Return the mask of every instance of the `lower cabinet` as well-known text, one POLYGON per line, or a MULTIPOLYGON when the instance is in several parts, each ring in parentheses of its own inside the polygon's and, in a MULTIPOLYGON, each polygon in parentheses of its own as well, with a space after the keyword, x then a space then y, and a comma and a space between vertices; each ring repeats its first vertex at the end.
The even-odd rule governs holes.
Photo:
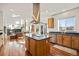
POLYGON ((72 41, 71 36, 69 35, 63 35, 63 45, 69 47, 71 47, 72 43, 71 45, 72 41))
POLYGON ((61 34, 57 34, 57 40, 56 40, 58 44, 61 44, 62 46, 63 42, 63 36, 61 34))
MULTIPOLYGON (((72 34, 57 34, 56 37, 56 43, 61 45, 62 46, 68 47, 72 49, 72 48, 77 51, 77 55, 79 56, 79 35, 74 34, 70 35, 72 34)), ((57 54, 58 54, 58 53, 57 52, 57 54)))
POLYGON ((72 36, 72 48, 77 49, 79 49, 79 36, 72 36))
POLYGON ((25 42, 25 46, 28 52, 30 48, 29 47, 30 44, 28 43, 30 42, 29 38, 26 38, 25 42))
POLYGON ((50 51, 50 47, 48 39, 39 40, 31 39, 30 38, 29 47, 29 52, 30 52, 32 56, 45 56, 49 55, 50 51))
POLYGON ((32 39, 30 39, 29 46, 29 52, 33 55, 35 55, 35 49, 36 49, 35 45, 35 41, 32 39))
POLYGON ((64 46, 76 49, 79 49, 79 35, 65 35, 57 34, 57 38, 56 36, 57 40, 56 38, 57 42, 55 43, 60 44, 64 46))

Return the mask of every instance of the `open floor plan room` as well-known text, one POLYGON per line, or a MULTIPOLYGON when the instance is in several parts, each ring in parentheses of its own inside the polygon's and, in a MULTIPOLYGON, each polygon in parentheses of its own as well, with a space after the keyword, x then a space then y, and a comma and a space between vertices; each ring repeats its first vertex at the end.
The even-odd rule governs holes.
POLYGON ((79 56, 79 14, 78 16, 79 12, 79 3, 0 3, 0 56, 79 56))

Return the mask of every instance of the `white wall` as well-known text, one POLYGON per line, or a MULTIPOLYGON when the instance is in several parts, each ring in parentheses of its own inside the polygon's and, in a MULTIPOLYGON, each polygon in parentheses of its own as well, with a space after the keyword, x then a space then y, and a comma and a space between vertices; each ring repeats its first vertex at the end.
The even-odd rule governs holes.
POLYGON ((1 10, 0 13, 0 30, 3 30, 3 14, 1 10))
MULTIPOLYGON (((51 28, 47 30, 50 31, 58 31, 58 19, 66 18, 74 16, 76 19, 76 23, 75 28, 77 29, 75 29, 78 33, 79 31, 79 8, 78 8, 71 10, 57 15, 51 17, 55 18, 54 19, 54 28, 51 28)), ((41 19, 41 21, 47 23, 47 20, 49 19, 45 18, 43 19, 41 19)))
POLYGON ((53 16, 55 19, 56 20, 57 20, 56 22, 55 20, 55 22, 56 26, 55 26, 54 30, 58 30, 58 24, 58 19, 66 18, 74 16, 76 18, 76 22, 75 29, 78 33, 79 31, 79 8, 78 8, 76 9, 75 9, 65 12, 64 13, 53 16))

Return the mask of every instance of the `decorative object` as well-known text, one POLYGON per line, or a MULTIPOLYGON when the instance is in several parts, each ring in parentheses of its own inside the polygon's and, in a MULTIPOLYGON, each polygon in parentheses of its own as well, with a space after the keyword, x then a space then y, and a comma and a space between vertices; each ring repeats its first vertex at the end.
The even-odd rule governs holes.
POLYGON ((54 28, 54 18, 48 18, 48 28, 54 28))

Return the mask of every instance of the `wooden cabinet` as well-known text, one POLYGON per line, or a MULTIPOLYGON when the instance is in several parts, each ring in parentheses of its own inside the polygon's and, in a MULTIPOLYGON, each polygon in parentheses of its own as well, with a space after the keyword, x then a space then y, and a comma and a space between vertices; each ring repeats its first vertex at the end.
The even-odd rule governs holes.
POLYGON ((27 48, 32 56, 45 56, 49 55, 50 51, 49 39, 47 38, 42 40, 38 40, 31 38, 29 38, 29 43, 27 44, 29 44, 27 48))
POLYGON ((79 36, 72 36, 72 48, 77 49, 79 49, 79 36))
POLYGON ((71 47, 71 42, 72 40, 70 35, 63 35, 63 45, 69 47, 71 47))
POLYGON ((36 47, 37 51, 36 49, 36 55, 42 56, 46 55, 46 49, 45 51, 46 47, 46 40, 41 41, 43 42, 39 41, 37 41, 36 43, 36 47), (41 53, 40 54, 40 52, 41 52, 41 53))
POLYGON ((30 45, 29 42, 30 42, 29 38, 26 38, 25 43, 25 45, 28 52, 30 50, 30 46, 29 48, 30 45))
POLYGON ((43 54, 48 56, 50 53, 50 46, 49 39, 45 41, 47 42, 45 43, 46 47, 45 46, 44 51, 46 48, 46 52, 43 54))
POLYGON ((77 51, 77 56, 79 56, 79 51, 77 51))
POLYGON ((35 45, 36 47, 35 42, 33 39, 30 39, 30 43, 29 41, 30 45, 29 46, 30 50, 29 50, 32 55, 36 55, 35 52, 35 47, 36 49, 35 45))
POLYGON ((57 34, 56 37, 56 43, 61 45, 64 46, 71 48, 78 49, 79 49, 79 35, 70 35, 66 34, 66 35, 61 34, 57 34))
POLYGON ((63 36, 61 34, 57 34, 57 43, 62 45, 63 43, 63 36))
POLYGON ((48 18, 48 28, 54 28, 54 18, 48 18))

